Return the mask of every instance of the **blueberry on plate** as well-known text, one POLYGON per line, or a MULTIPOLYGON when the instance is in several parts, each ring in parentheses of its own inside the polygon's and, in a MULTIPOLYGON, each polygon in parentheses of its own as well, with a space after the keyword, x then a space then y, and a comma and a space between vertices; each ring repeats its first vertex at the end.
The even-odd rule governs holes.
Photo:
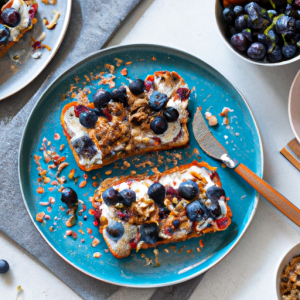
POLYGON ((127 206, 129 207, 133 204, 132 203, 136 201, 136 194, 133 190, 129 189, 125 189, 120 192, 120 196, 122 197, 122 203, 127 206))
POLYGON ((7 272, 8 272, 9 268, 9 266, 8 262, 4 260, 0 260, 0 273, 3 274, 7 272))
POLYGON ((172 225, 173 225, 175 229, 179 229, 180 221, 181 220, 176 220, 178 219, 172 221, 172 225))
POLYGON ((95 108, 99 109, 99 110, 107 105, 111 99, 111 94, 108 92, 103 90, 99 90, 96 94, 93 95, 94 104, 95 108))
POLYGON ((151 185, 148 190, 148 195, 159 207, 163 207, 164 206, 165 192, 165 187, 161 184, 158 182, 156 182, 151 185))
POLYGON ((112 187, 105 190, 102 195, 102 198, 104 202, 107 206, 112 206, 118 203, 122 203, 122 198, 119 192, 112 187))
POLYGON ((255 43, 254 43, 248 48, 247 53, 249 57, 255 60, 260 60, 265 56, 266 52, 266 46, 264 44, 257 42, 255 43))
POLYGON ((118 242, 122 237, 123 236, 125 231, 124 228, 123 224, 120 222, 114 221, 110 221, 108 225, 105 230, 110 239, 114 241, 114 242, 118 242))
POLYGON ((187 200, 192 200, 196 198, 199 193, 199 189, 197 184, 193 181, 192 180, 188 180, 184 182, 183 182, 179 185, 178 192, 179 193, 181 197, 187 200))
POLYGON ((216 219, 220 214, 221 216, 221 210, 218 200, 217 202, 213 202, 213 201, 208 205, 206 205, 207 210, 209 213, 210 217, 213 217, 211 218, 216 219))
POLYGON ((168 123, 167 122, 163 117, 159 116, 155 117, 153 121, 152 121, 150 125, 150 129, 156 134, 162 134, 167 131, 168 127, 168 123))
POLYGON ((94 143, 88 135, 85 135, 80 137, 75 140, 72 140, 71 143, 74 149, 79 156, 85 158, 90 159, 94 157, 97 152, 97 149, 94 143))
POLYGON ((177 121, 178 117, 179 117, 179 113, 177 109, 173 107, 168 107, 164 110, 163 115, 167 122, 173 122, 177 121))
POLYGON ((90 112, 83 111, 80 115, 79 120, 81 124, 82 125, 86 128, 93 129, 91 128, 95 128, 96 122, 97 124, 98 117, 94 111, 88 111, 90 112))
POLYGON ((289 58, 288 59, 293 57, 296 53, 297 48, 296 47, 295 45, 286 45, 282 47, 282 53, 285 58, 289 58))
POLYGON ((209 187, 206 191, 207 198, 211 200, 211 201, 218 202, 218 201, 222 196, 226 197, 225 191, 221 188, 216 185, 212 185, 214 186, 209 187))
POLYGON ((205 209, 205 205, 199 202, 199 201, 195 201, 189 204, 188 205, 186 209, 187 213, 187 217, 193 222, 198 221, 205 219, 206 212, 205 209))
POLYGON ((124 104, 127 104, 127 95, 126 88, 122 86, 120 87, 118 88, 120 89, 115 89, 111 94, 111 98, 116 102, 120 102, 124 104))
POLYGON ((247 38, 241 33, 240 33, 233 35, 231 38, 231 43, 236 49, 240 51, 244 51, 248 48, 249 42, 247 38))
POLYGON ((140 94, 144 93, 145 89, 145 85, 143 80, 139 79, 135 80, 137 81, 133 81, 129 84, 129 88, 132 94, 136 96, 140 95, 140 94))
POLYGON ((77 204, 78 202, 78 197, 76 192, 71 188, 66 187, 66 188, 63 189, 61 193, 61 201, 67 205, 68 206, 72 206, 77 204))
POLYGON ((6 45, 10 36, 10 30, 2 24, 0 22, 0 46, 2 45, 6 45))
POLYGON ((146 242, 144 243, 149 243, 153 245, 155 245, 159 240, 159 229, 156 223, 148 223, 140 226, 139 231, 140 235, 140 240, 146 242))
POLYGON ((223 17, 224 19, 227 23, 231 23, 233 19, 234 15, 231 9, 229 8, 225 8, 223 11, 223 17))
POLYGON ((20 12, 13 8, 8 8, 4 10, 1 15, 1 18, 4 24, 10 27, 14 27, 13 28, 19 25, 21 21, 21 16, 20 12))
POLYGON ((158 92, 159 91, 154 91, 151 95, 149 100, 149 104, 151 108, 157 111, 160 111, 167 102, 168 100, 168 98, 166 94, 158 92))

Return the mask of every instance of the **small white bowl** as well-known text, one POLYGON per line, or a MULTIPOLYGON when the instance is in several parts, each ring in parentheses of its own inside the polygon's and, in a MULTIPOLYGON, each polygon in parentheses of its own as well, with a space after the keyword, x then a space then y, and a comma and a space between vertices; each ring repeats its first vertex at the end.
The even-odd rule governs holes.
POLYGON ((300 59, 300 55, 297 56, 289 60, 284 61, 276 63, 269 63, 261 61, 256 61, 250 58, 245 54, 247 53, 240 52, 237 50, 231 45, 226 23, 224 19, 223 18, 223 8, 221 3, 224 2, 221 0, 216 0, 215 5, 215 17, 219 33, 220 33, 221 37, 225 43, 236 55, 245 60, 253 64, 258 65, 272 67, 281 66, 286 65, 299 60, 300 59))
POLYGON ((288 107, 289 113, 289 118, 291 126, 295 136, 300 144, 300 71, 299 71, 294 80, 291 87, 289 97, 289 109, 288 107))
POLYGON ((278 300, 282 300, 282 297, 280 291, 280 281, 282 274, 283 271, 285 267, 293 257, 300 255, 300 243, 295 246, 286 254, 285 255, 280 262, 277 268, 276 278, 275 282, 276 286, 276 291, 278 299, 278 300))

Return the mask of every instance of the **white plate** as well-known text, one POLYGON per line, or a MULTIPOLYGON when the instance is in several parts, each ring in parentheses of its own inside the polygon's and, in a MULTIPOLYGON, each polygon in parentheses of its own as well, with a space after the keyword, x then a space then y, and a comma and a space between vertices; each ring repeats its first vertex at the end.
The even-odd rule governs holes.
POLYGON ((0 101, 14 94, 26 86, 36 78, 45 68, 54 56, 62 42, 66 32, 69 23, 71 12, 72 0, 58 0, 56 5, 45 5, 41 0, 37 0, 39 5, 36 17, 38 20, 33 29, 25 33, 23 38, 11 48, 7 52, 0 60, 0 101), (43 43, 51 48, 51 53, 46 48, 42 49, 42 55, 38 60, 31 57, 33 48, 31 46, 31 38, 37 39, 44 31, 47 35, 43 43), (59 11, 61 15, 58 20, 56 27, 52 30, 48 30, 43 23, 43 18, 47 18, 48 20, 52 20, 54 16, 53 10, 59 11), (17 62, 12 58, 19 53, 20 58, 17 62))
POLYGON ((289 99, 289 117, 291 126, 296 138, 299 142, 300 144, 300 71, 299 71, 295 78, 290 90, 289 99))

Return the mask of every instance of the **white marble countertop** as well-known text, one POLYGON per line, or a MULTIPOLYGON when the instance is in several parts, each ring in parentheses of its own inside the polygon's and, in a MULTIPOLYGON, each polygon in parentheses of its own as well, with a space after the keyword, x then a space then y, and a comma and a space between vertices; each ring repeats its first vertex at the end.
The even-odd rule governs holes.
MULTIPOLYGON (((278 152, 286 143, 294 137, 288 121, 288 93, 293 80, 300 67, 300 61, 283 67, 268 67, 256 66, 242 60, 229 50, 220 38, 214 19, 214 0, 144 0, 123 24, 108 46, 133 43, 150 43, 161 44, 182 49, 202 59, 215 68, 237 87, 246 98, 254 114, 261 132, 264 146, 265 162, 264 178, 300 208, 300 173, 278 152)), ((236 248, 222 261, 207 273, 191 297, 194 300, 230 300, 242 299, 271 300, 276 299, 274 279, 277 263, 287 250, 300 241, 299 228, 294 226, 263 199, 261 199, 256 215, 250 227, 236 248)), ((51 299, 81 299, 35 259, 26 253, 22 248, 0 233, 0 258, 6 259, 10 263, 11 271, 0 277, 1 299, 15 299, 17 292, 17 286, 21 285, 24 290, 20 295, 19 300, 51 299)), ((145 290, 138 299, 149 299, 153 290, 145 290)), ((127 289, 121 289, 114 299, 124 299, 127 289)))

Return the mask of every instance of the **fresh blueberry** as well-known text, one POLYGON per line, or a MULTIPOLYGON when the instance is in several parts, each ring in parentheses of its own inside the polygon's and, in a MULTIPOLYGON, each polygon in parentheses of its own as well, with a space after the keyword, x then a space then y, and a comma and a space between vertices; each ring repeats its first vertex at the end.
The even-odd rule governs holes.
POLYGON ((214 202, 217 202, 218 204, 218 200, 223 196, 226 197, 225 191, 221 188, 215 185, 214 185, 210 187, 206 190, 206 192, 207 198, 214 202))
POLYGON ((165 192, 165 187, 161 184, 158 182, 156 182, 151 185, 148 190, 148 195, 159 207, 163 207, 164 206, 165 192))
POLYGON ((212 218, 215 219, 221 214, 221 209, 219 204, 217 200, 217 202, 213 202, 213 201, 208 205, 206 206, 207 210, 212 218))
POLYGON ((80 115, 79 120, 81 124, 82 125, 86 128, 92 129, 90 128, 95 128, 96 122, 97 124, 98 117, 94 111, 88 111, 90 112, 83 111, 80 115))
POLYGON ((10 30, 2 24, 0 22, 0 46, 2 45, 6 45, 10 36, 10 30))
POLYGON ((268 35, 267 35, 271 40, 273 42, 276 44, 278 44, 280 41, 278 34, 275 34, 277 33, 273 30, 269 30, 268 35))
POLYGON ((173 220, 172 223, 175 228, 178 229, 180 224, 180 220, 173 220))
POLYGON ((263 33, 259 34, 258 35, 257 40, 258 42, 263 44, 267 46, 270 44, 270 41, 267 35, 263 33))
POLYGON ((135 80, 137 81, 133 81, 129 84, 129 88, 132 94, 136 96, 140 95, 140 94, 144 93, 145 89, 146 89, 145 86, 144 81, 140 79, 135 80))
POLYGON ((72 206, 77 204, 78 202, 78 197, 76 192, 71 188, 64 188, 61 193, 61 201, 67 205, 68 206, 72 206))
POLYGON ((167 131, 168 127, 168 123, 167 122, 163 117, 159 116, 156 116, 152 122, 151 121, 150 127, 152 131, 156 134, 162 134, 167 131))
POLYGON ((294 32, 296 25, 296 21, 295 19, 284 15, 279 18, 276 23, 276 29, 277 33, 281 34, 285 34, 290 31, 290 32, 294 32))
POLYGON ((257 43, 254 43, 248 48, 247 53, 249 57, 255 60, 260 60, 265 56, 266 52, 266 46, 264 44, 256 42, 257 43))
POLYGON ((122 86, 120 87, 118 88, 120 89, 115 89, 111 94, 111 98, 116 102, 120 102, 124 104, 127 104, 127 95, 126 88, 122 86))
POLYGON ((4 260, 0 260, 0 273, 3 274, 7 272, 8 272, 9 268, 9 266, 8 262, 4 260))
POLYGON ((230 25, 229 30, 230 36, 232 36, 238 33, 236 29, 234 28, 236 27, 231 27, 230 25))
POLYGON ((297 48, 296 47, 295 45, 286 45, 282 47, 282 53, 285 58, 289 58, 288 59, 293 57, 296 53, 297 48))
POLYGON ((231 38, 231 43, 236 49, 240 51, 244 51, 248 48, 249 42, 247 38, 241 33, 240 33, 233 35, 231 38))
POLYGON ((196 198, 199 193, 199 189, 197 184, 193 181, 192 180, 188 180, 184 182, 183 182, 179 185, 178 192, 179 193, 181 197, 187 200, 192 200, 196 198))
POLYGON ((153 245, 155 245, 159 240, 159 229, 156 223, 147 223, 142 225, 141 225, 139 229, 140 236, 140 240, 144 241, 145 243, 149 243, 153 245))
POLYGON ((224 19, 227 23, 231 23, 233 19, 234 15, 231 9, 229 8, 225 8, 223 11, 223 17, 224 19))
POLYGON ((132 203, 136 201, 136 194, 133 190, 129 189, 125 189, 121 191, 120 194, 122 198, 122 203, 129 207, 133 204, 132 203))
POLYGON ((243 14, 244 12, 244 8, 241 6, 235 6, 233 9, 233 13, 235 18, 236 18, 243 14))
POLYGON ((243 15, 239 16, 235 21, 235 27, 237 31, 237 32, 241 32, 248 27, 248 19, 243 15))
POLYGON ((13 8, 8 8, 4 10, 1 15, 1 18, 4 24, 10 27, 15 27, 19 25, 21 21, 21 16, 20 12, 13 8))
POLYGON ((246 10, 244 11, 248 12, 246 13, 250 15, 251 14, 259 13, 263 10, 262 9, 257 3, 253 2, 252 2, 248 4, 247 4, 244 9, 246 10))
POLYGON ((205 213, 206 215, 205 209, 205 205, 204 205, 198 201, 191 202, 193 203, 188 204, 187 209, 186 207, 187 216, 192 222, 199 221, 205 219, 205 213))
POLYGON ((244 29, 242 32, 243 35, 251 42, 252 42, 252 37, 251 30, 249 29, 244 29))
POLYGON ((97 152, 97 148, 94 143, 89 136, 85 135, 80 137, 75 140, 72 140, 71 143, 74 149, 79 156, 84 158, 91 159, 94 157, 97 152))
POLYGON ((122 199, 123 200, 119 192, 112 187, 105 190, 102 195, 102 198, 104 202, 107 206, 112 206, 118 203, 122 203, 122 199))
POLYGON ((160 111, 164 106, 167 103, 168 99, 167 95, 163 93, 157 92, 159 91, 154 91, 151 95, 149 100, 149 104, 151 108, 157 111, 160 111))
POLYGON ((167 122, 173 122, 177 121, 178 117, 179 117, 179 113, 177 109, 172 107, 168 107, 164 110, 163 115, 167 122))
POLYGON ((88 112, 92 110, 87 107, 82 105, 78 105, 74 107, 74 110, 75 116, 79 118, 81 113, 82 112, 84 112, 82 111, 88 112))
POLYGON ((120 222, 114 221, 110 221, 108 225, 105 230, 110 239, 114 241, 114 242, 118 242, 122 237, 123 236, 125 231, 124 228, 123 224, 120 222))
POLYGON ((107 105, 111 99, 111 94, 108 92, 101 89, 97 93, 93 95, 94 104, 95 108, 97 108, 99 110, 107 105))
POLYGON ((271 45, 268 50, 268 57, 270 61, 271 62, 273 63, 278 62, 282 60, 282 51, 280 47, 280 46, 277 45, 274 47, 271 45))

